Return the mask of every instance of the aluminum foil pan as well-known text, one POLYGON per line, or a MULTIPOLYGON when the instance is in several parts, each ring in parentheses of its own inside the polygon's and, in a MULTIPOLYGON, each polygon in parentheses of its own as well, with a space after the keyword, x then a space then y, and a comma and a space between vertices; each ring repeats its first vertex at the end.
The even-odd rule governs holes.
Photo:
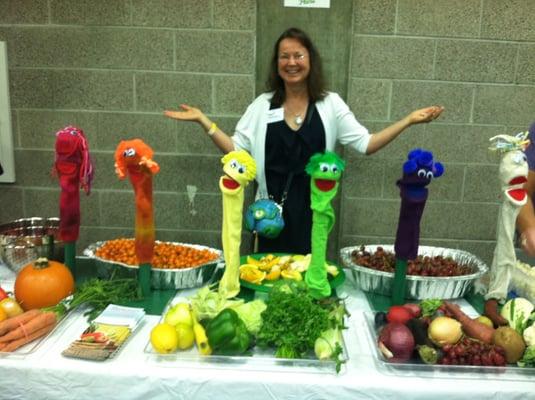
MULTIPOLYGON (((414 299, 424 299, 431 298, 450 299, 463 297, 471 288, 477 279, 487 272, 488 268, 484 262, 474 255, 462 250, 428 246, 419 246, 419 255, 430 256, 439 256, 450 257, 458 263, 471 266, 474 272, 468 275, 448 277, 434 277, 410 275, 406 277, 407 282, 406 297, 414 299)), ((379 271, 355 264, 352 260, 351 253, 355 250, 359 250, 361 246, 344 247, 340 251, 341 264, 351 270, 354 280, 359 288, 364 291, 390 296, 392 289, 394 273, 379 271)), ((366 245, 365 250, 371 253, 375 252, 378 246, 389 252, 394 252, 394 245, 366 245)))
MULTIPOLYGON (((205 264, 195 267, 190 268, 172 269, 152 268, 151 275, 151 287, 155 289, 182 289, 198 287, 205 285, 211 280, 219 263, 223 263, 222 253, 220 250, 200 245, 172 242, 167 242, 177 245, 189 246, 201 250, 209 250, 218 254, 218 258, 205 264)), ((115 261, 105 260, 95 255, 98 248, 104 245, 104 240, 90 245, 84 250, 83 254, 88 257, 94 260, 97 271, 97 276, 103 278, 109 278, 114 272, 116 276, 123 277, 137 277, 138 266, 134 266, 115 261)))

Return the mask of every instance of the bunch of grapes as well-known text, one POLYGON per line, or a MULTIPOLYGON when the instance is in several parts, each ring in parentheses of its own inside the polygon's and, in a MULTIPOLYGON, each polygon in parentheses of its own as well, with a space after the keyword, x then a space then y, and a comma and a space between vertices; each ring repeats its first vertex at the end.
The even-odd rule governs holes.
MULTIPOLYGON (((407 264, 407 275, 432 276, 447 277, 454 276, 467 275, 473 273, 473 268, 468 265, 462 265, 458 263, 450 257, 436 256, 419 256, 414 260, 409 260, 407 264)), ((380 271, 389 272, 394 272, 395 266, 395 254, 391 252, 386 252, 380 245, 373 254, 367 251, 362 245, 358 250, 354 250, 351 255, 352 261, 356 264, 365 267, 380 271)))
POLYGON ((389 272, 394 272, 395 264, 395 256, 392 252, 387 252, 381 247, 377 247, 376 251, 373 254, 367 251, 364 246, 361 246, 359 250, 354 250, 351 255, 352 260, 355 264, 376 270, 380 271, 389 272))
POLYGON ((506 362, 505 351, 501 346, 491 345, 465 337, 455 345, 446 345, 441 348, 444 354, 439 363, 443 365, 462 365, 485 366, 506 366, 506 362))

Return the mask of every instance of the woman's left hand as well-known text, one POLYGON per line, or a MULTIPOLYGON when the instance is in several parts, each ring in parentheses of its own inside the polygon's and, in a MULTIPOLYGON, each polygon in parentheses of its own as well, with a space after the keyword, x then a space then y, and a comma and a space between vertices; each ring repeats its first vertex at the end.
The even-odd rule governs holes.
POLYGON ((429 122, 439 117, 445 107, 439 106, 432 106, 416 110, 410 113, 408 117, 410 124, 414 124, 426 122, 429 122))

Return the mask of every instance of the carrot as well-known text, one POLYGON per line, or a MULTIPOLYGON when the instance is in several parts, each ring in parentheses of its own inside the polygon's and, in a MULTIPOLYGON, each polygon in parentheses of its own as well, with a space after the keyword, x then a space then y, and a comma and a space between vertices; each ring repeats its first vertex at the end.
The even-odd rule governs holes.
POLYGON ((55 327, 55 322, 45 326, 33 332, 33 333, 19 339, 9 342, 1 351, 7 352, 11 352, 16 350, 26 344, 31 342, 36 339, 46 335, 55 327))
POLYGON ((485 302, 484 309, 484 314, 493 322, 494 326, 505 326, 509 325, 508 320, 504 318, 499 314, 498 309, 498 304, 496 299, 490 299, 485 302))
POLYGON ((8 342, 29 336, 35 332, 46 326, 55 324, 57 321, 56 314, 53 312, 43 312, 38 315, 24 324, 2 336, 0 336, 0 343, 8 342))
POLYGON ((33 309, 25 312, 19 315, 0 322, 0 337, 11 331, 21 326, 19 324, 26 324, 30 320, 42 313, 43 312, 37 309, 33 309))
POLYGON ((444 301, 446 309, 455 319, 461 323, 464 333, 469 336, 473 338, 489 344, 493 342, 494 329, 478 321, 474 320, 469 317, 462 311, 458 305, 444 301))

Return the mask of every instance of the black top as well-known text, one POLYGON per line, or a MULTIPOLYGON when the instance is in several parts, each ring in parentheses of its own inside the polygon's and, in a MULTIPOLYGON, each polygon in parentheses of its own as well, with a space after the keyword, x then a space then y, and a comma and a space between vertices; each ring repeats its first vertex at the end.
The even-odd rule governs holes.
MULTIPOLYGON (((297 131, 292 130, 284 120, 268 124, 266 136, 265 151, 265 169, 267 189, 270 198, 280 203, 290 172, 294 172, 283 209, 283 215, 285 227, 277 238, 273 239, 259 237, 259 252, 265 253, 272 252, 279 252, 295 254, 310 254, 311 239, 312 213, 310 207, 310 176, 303 171, 311 156, 316 153, 325 151, 325 133, 323 124, 315 106, 309 105, 304 122, 297 131)), ((276 108, 271 104, 271 109, 276 108)))

